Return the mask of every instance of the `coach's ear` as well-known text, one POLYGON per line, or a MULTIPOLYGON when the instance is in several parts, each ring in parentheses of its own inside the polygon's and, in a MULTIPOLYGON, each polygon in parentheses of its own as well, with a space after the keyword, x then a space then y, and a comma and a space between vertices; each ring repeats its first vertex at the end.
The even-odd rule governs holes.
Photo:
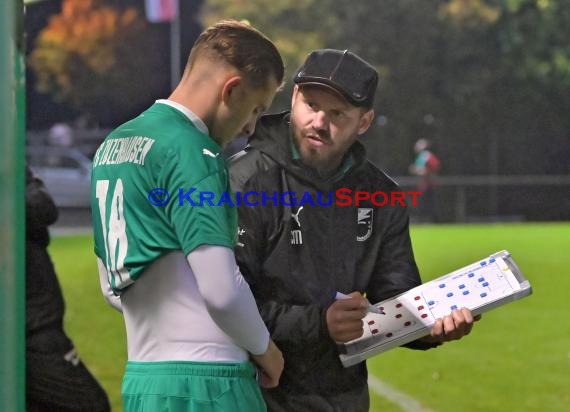
POLYGON ((369 128, 371 125, 372 121, 374 117, 374 109, 370 109, 364 113, 361 117, 359 121, 359 125, 358 129, 357 134, 360 135, 364 134, 369 128))
POLYGON ((293 89, 292 96, 292 101, 291 106, 295 106, 296 99, 298 98, 299 91, 300 89, 298 84, 295 84, 293 89))

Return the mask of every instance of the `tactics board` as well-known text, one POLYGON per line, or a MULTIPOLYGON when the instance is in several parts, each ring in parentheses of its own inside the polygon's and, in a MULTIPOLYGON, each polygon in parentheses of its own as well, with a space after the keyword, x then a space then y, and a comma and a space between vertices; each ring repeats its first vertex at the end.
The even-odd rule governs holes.
POLYGON ((467 307, 476 315, 520 298, 530 295, 532 291, 530 283, 524 277, 507 251, 501 251, 484 259, 426 283, 394 297, 374 305, 386 313, 385 315, 368 313, 364 319, 363 336, 344 344, 339 344, 340 358, 345 367, 351 366, 377 354, 427 335, 436 320, 450 314, 452 310, 467 307))

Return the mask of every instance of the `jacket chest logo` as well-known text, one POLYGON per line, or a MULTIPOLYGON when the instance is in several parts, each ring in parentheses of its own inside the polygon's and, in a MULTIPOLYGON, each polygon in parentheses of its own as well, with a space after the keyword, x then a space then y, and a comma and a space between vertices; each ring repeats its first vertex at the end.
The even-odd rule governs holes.
POLYGON ((303 209, 302 205, 297 211, 296 213, 291 213, 291 217, 295 223, 296 228, 291 230, 291 245, 299 245, 303 244, 302 234, 301 227, 300 214, 303 209))
POLYGON ((357 221, 357 235, 356 240, 360 242, 364 242, 372 235, 373 227, 373 208, 358 208, 357 221))

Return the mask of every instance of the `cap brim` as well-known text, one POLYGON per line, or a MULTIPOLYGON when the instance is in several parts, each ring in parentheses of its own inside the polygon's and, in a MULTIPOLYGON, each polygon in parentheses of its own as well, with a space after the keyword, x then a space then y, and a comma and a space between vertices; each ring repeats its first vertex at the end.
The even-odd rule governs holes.
POLYGON ((310 79, 297 78, 293 80, 297 84, 301 86, 308 85, 314 86, 321 87, 325 88, 334 92, 349 103, 354 106, 358 107, 362 106, 364 102, 355 101, 349 94, 344 91, 336 85, 331 82, 328 82, 327 79, 310 79))

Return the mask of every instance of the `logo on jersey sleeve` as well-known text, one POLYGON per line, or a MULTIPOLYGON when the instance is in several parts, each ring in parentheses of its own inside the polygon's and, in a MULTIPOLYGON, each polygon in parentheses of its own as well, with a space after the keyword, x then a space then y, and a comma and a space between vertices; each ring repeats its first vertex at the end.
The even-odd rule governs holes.
POLYGON ((202 151, 203 155, 211 156, 209 157, 215 158, 220 154, 218 153, 215 154, 208 149, 204 147, 202 151))
POLYGON ((373 227, 373 208, 358 208, 357 225, 357 236, 356 240, 360 242, 364 242, 372 235, 373 227))

